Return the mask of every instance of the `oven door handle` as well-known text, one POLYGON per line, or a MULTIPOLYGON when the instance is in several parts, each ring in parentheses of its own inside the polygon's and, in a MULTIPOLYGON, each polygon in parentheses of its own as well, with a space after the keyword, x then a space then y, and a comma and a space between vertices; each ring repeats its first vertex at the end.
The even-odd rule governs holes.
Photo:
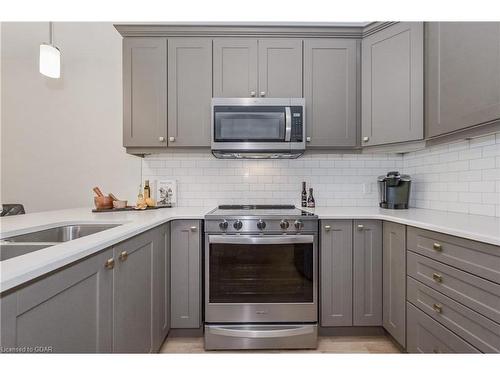
POLYGON ((298 327, 283 329, 270 329, 266 330, 250 329, 235 329, 219 327, 210 327, 210 333, 223 336, 246 338, 274 338, 294 336, 305 335, 314 333, 314 326, 305 326, 303 327, 298 327))
POLYGON ((234 235, 208 235, 209 243, 214 244, 250 244, 261 245, 272 244, 270 245, 279 244, 307 244, 314 243, 314 235, 276 235, 256 236, 234 235))
POLYGON ((290 142, 291 140, 292 119, 291 114, 291 109, 288 105, 286 108, 285 106, 285 142, 290 142))

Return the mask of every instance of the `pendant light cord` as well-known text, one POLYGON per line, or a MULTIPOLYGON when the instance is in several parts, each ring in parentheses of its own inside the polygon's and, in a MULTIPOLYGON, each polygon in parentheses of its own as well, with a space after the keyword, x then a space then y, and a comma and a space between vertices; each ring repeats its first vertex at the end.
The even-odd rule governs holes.
POLYGON ((53 45, 53 22, 49 22, 49 37, 50 45, 53 45))

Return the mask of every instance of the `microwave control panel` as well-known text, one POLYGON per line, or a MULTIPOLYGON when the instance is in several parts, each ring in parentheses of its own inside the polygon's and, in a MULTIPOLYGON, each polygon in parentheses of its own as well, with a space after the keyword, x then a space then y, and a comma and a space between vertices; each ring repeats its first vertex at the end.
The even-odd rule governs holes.
POLYGON ((291 133, 291 142, 303 142, 303 106, 290 106, 291 114, 291 120, 292 124, 291 133))

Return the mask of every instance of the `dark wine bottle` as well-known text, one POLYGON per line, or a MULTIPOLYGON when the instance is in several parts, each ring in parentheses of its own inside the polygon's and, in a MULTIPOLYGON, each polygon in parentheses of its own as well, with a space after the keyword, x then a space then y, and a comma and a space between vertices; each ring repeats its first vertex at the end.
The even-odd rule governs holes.
POLYGON ((307 207, 310 208, 315 208, 315 201, 313 195, 313 188, 309 188, 309 197, 307 199, 307 207))
POLYGON ((302 182, 302 187, 301 202, 301 206, 303 207, 307 207, 307 195, 306 186, 306 182, 302 182))

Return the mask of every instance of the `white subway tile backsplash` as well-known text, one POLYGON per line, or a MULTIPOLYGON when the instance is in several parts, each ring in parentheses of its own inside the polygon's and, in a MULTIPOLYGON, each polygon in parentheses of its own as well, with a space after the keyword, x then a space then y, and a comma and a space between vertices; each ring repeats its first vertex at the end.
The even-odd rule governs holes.
POLYGON ((386 174, 389 170, 398 170, 412 177, 412 191, 410 205, 414 207, 500 217, 500 133, 479 138, 435 146, 402 155, 388 154, 334 154, 308 153, 296 160, 217 160, 207 151, 198 151, 147 156, 143 161, 143 179, 174 179, 178 181, 178 206, 215 206, 219 204, 242 204, 246 203, 269 204, 300 204, 301 181, 305 181, 314 189, 317 206, 376 206, 378 202, 377 176, 386 174))
POLYGON ((493 216, 500 216, 500 133, 458 142, 445 145, 433 146, 420 151, 408 153, 403 156, 403 172, 411 175, 413 182, 413 191, 410 203, 413 207, 436 209, 448 211, 493 216))

